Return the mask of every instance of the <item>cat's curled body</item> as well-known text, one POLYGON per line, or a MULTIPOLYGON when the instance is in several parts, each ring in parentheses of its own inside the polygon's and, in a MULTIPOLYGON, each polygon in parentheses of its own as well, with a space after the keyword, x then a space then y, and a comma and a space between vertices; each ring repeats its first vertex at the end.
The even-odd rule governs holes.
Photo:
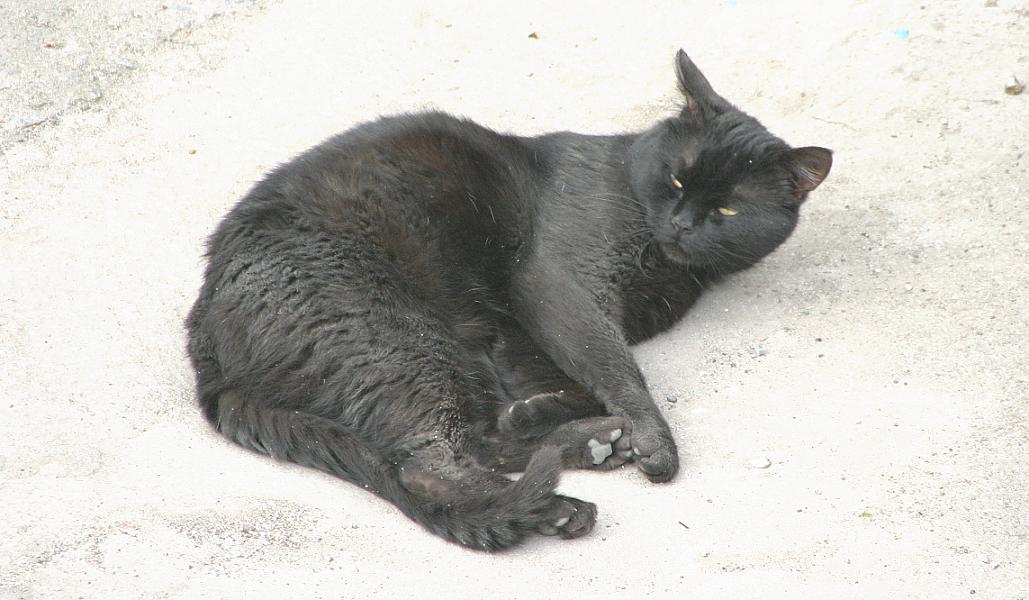
POLYGON ((187 321, 189 353, 195 367, 199 400, 206 417, 227 437, 258 452, 317 468, 362 485, 397 505, 404 513, 441 536, 473 548, 492 550, 510 546, 531 532, 576 537, 591 530, 596 514, 593 504, 553 493, 561 467, 611 469, 633 460, 652 481, 667 481, 678 471, 677 447, 629 350, 629 344, 654 335, 677 321, 705 287, 727 273, 750 267, 786 239, 795 226, 798 206, 830 170, 830 152, 819 148, 792 149, 712 91, 685 53, 678 53, 677 72, 685 100, 682 112, 637 135, 595 136, 561 133, 529 138, 501 134, 440 112, 385 118, 336 136, 270 173, 236 205, 210 238, 204 285, 187 321), (500 473, 525 471, 516 483, 500 473))

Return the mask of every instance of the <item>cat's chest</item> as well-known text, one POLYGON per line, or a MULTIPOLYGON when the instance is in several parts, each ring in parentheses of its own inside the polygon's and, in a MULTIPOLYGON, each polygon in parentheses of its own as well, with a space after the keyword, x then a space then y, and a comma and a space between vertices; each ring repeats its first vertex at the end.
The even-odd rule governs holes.
POLYGON ((648 305, 678 305, 685 301, 693 301, 700 292, 699 284, 685 270, 667 271, 649 271, 639 270, 624 275, 620 278, 619 292, 624 301, 638 304, 642 303, 648 305))
POLYGON ((618 298, 618 313, 628 339, 633 342, 646 339, 671 327, 687 312, 699 296, 703 289, 700 279, 681 266, 644 261, 633 265, 622 265, 613 280, 618 298))

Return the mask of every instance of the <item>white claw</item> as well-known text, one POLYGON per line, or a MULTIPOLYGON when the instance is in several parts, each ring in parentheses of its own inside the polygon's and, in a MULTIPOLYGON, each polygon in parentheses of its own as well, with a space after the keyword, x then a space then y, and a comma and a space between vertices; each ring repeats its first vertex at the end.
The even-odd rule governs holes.
POLYGON ((570 518, 571 517, 563 517, 554 522, 554 526, 557 527, 561 527, 565 525, 569 522, 570 518))
POLYGON ((612 431, 610 435, 610 441, 613 442, 617 440, 621 437, 623 431, 619 428, 612 431))

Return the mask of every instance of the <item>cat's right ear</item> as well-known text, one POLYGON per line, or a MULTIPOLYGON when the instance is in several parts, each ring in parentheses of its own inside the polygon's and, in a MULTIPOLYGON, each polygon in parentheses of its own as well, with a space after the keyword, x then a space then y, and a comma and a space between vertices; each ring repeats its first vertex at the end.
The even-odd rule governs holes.
POLYGON ((802 147, 789 150, 784 156, 784 164, 790 174, 795 194, 801 202, 806 197, 807 193, 817 188, 828 175, 832 165, 832 151, 821 147, 802 147))
POLYGON ((684 50, 680 49, 676 55, 676 74, 679 88, 685 100, 685 111, 698 118, 702 118, 708 113, 716 113, 731 109, 732 105, 714 91, 707 79, 689 57, 684 50))

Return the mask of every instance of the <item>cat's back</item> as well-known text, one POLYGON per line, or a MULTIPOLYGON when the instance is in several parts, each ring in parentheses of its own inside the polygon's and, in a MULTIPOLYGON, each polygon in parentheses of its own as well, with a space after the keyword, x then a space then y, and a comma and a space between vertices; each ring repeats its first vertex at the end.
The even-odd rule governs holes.
POLYGON ((524 211, 522 199, 532 195, 529 190, 539 179, 534 155, 521 138, 501 134, 476 123, 438 111, 385 117, 358 126, 330 138, 271 171, 240 200, 222 222, 211 239, 210 248, 216 252, 220 244, 242 232, 270 234, 311 230, 362 233, 356 229, 370 230, 401 227, 412 231, 422 229, 425 223, 438 227, 454 226, 462 230, 508 225, 517 228, 524 211))
POLYGON ((231 209, 208 240, 208 263, 197 313, 206 312, 209 302, 231 308, 292 301, 291 291, 302 285, 339 306, 340 298, 391 297, 395 290, 419 297, 425 304, 457 304, 456 298, 492 304, 492 297, 473 298, 465 292, 473 287, 499 291, 530 227, 532 188, 539 180, 531 150, 521 138, 500 134, 472 122, 437 112, 381 118, 330 138, 270 172, 231 209))

